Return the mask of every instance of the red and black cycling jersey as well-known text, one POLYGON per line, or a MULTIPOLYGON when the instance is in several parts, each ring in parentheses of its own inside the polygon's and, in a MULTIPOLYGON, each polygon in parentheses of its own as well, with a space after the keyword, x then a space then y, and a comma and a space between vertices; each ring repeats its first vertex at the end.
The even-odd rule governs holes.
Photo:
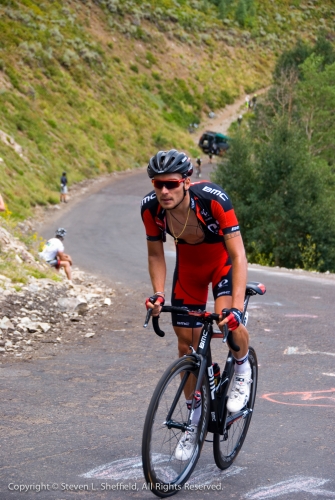
MULTIPOLYGON (((195 213, 199 223, 203 229, 205 237, 204 242, 211 243, 223 242, 225 235, 236 232, 240 230, 237 218, 230 199, 224 190, 219 186, 208 181, 199 181, 191 184, 189 191, 190 197, 190 207, 195 213)), ((155 191, 152 191, 142 199, 141 206, 141 214, 146 230, 147 240, 151 241, 166 240, 166 232, 172 235, 167 224, 166 214, 166 210, 161 207, 157 200, 155 191)), ((180 243, 184 242, 181 238, 180 243)))

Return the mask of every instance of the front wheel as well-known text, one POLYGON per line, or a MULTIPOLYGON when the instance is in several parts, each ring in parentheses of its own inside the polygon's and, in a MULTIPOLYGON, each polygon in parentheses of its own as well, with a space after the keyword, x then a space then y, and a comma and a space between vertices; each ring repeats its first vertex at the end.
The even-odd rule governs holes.
POLYGON ((186 399, 191 399, 199 374, 198 362, 191 356, 185 356, 172 364, 166 371, 160 380, 151 399, 144 426, 142 444, 142 455, 144 475, 151 491, 159 497, 167 497, 179 492, 191 474, 198 460, 207 430, 210 408, 210 397, 208 379, 204 376, 201 386, 201 416, 195 432, 194 447, 186 456, 176 454, 177 447, 181 439, 185 438, 185 428, 189 418, 190 412, 186 404, 186 399))
MULTIPOLYGON (((225 424, 223 430, 223 435, 219 434, 214 434, 213 447, 215 461, 217 466, 223 470, 229 467, 236 458, 244 442, 250 423, 255 402, 257 388, 258 374, 258 365, 256 353, 254 349, 250 346, 249 351, 249 360, 251 368, 251 375, 252 381, 249 400, 245 407, 237 415, 241 416, 235 420, 232 419, 233 415, 225 411, 225 424)), ((229 386, 227 393, 229 394, 230 388, 229 386)))

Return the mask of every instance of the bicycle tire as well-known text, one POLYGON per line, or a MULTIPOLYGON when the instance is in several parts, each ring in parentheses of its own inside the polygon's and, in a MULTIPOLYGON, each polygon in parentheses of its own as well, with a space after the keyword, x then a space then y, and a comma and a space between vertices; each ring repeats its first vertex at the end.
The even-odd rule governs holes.
POLYGON ((204 376, 201 386, 202 404, 202 411, 198 426, 198 432, 194 452, 188 460, 178 460, 175 456, 175 451, 180 439, 184 434, 181 429, 173 428, 169 429, 166 424, 167 416, 173 404, 175 408, 170 420, 184 424, 188 421, 189 413, 182 388, 183 375, 188 378, 193 375, 198 380, 199 368, 194 356, 185 356, 171 364, 160 379, 152 397, 147 413, 144 426, 142 442, 142 458, 144 475, 150 490, 159 497, 167 497, 177 493, 190 476, 199 458, 207 429, 210 411, 210 394, 207 376, 204 376))
MULTIPOLYGON (((213 439, 213 449, 215 462, 218 467, 223 470, 231 466, 241 449, 247 434, 253 412, 252 410, 246 417, 242 417, 228 426, 226 423, 230 414, 226 412, 226 421, 224 427, 224 431, 223 435, 215 433, 213 439)), ((251 387, 249 400, 244 409, 248 409, 253 410, 257 391, 258 371, 258 364, 255 350, 251 347, 249 347, 249 360, 251 367, 252 373, 251 377, 253 381, 251 387)), ((230 392, 230 383, 226 393, 223 397, 227 398, 226 394, 230 392)))

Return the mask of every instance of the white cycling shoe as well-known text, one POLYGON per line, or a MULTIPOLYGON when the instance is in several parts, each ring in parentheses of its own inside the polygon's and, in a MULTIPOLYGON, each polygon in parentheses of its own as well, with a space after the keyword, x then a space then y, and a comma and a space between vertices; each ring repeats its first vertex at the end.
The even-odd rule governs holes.
POLYGON ((252 381, 251 376, 251 370, 244 374, 239 374, 235 373, 233 383, 229 397, 227 403, 227 410, 232 413, 235 413, 241 410, 247 403, 249 399, 250 393, 250 389, 252 381))
POLYGON ((192 457, 196 443, 197 434, 197 430, 198 430, 196 425, 191 425, 191 431, 186 431, 180 440, 176 448, 175 453, 175 458, 178 460, 184 461, 188 460, 192 457))

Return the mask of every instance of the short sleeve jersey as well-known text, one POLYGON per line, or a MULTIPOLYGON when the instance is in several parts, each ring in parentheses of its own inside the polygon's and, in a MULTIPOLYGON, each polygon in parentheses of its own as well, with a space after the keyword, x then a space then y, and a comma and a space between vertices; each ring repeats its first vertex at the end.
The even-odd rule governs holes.
MULTIPOLYGON (((214 243, 224 240, 224 236, 236 232, 240 230, 238 221, 230 199, 226 192, 219 186, 208 181, 202 181, 191 184, 189 191, 190 195, 190 204, 191 208, 195 213, 205 235, 205 242, 214 243)), ((168 227, 166 219, 166 210, 161 207, 157 200, 155 191, 152 191, 143 198, 141 205, 141 215, 145 227, 147 240, 151 241, 166 240, 166 232, 171 233, 168 227)))
POLYGON ((56 258, 58 252, 63 252, 64 250, 64 246, 62 242, 59 238, 50 238, 43 249, 43 251, 39 253, 39 256, 47 262, 52 260, 56 258))

